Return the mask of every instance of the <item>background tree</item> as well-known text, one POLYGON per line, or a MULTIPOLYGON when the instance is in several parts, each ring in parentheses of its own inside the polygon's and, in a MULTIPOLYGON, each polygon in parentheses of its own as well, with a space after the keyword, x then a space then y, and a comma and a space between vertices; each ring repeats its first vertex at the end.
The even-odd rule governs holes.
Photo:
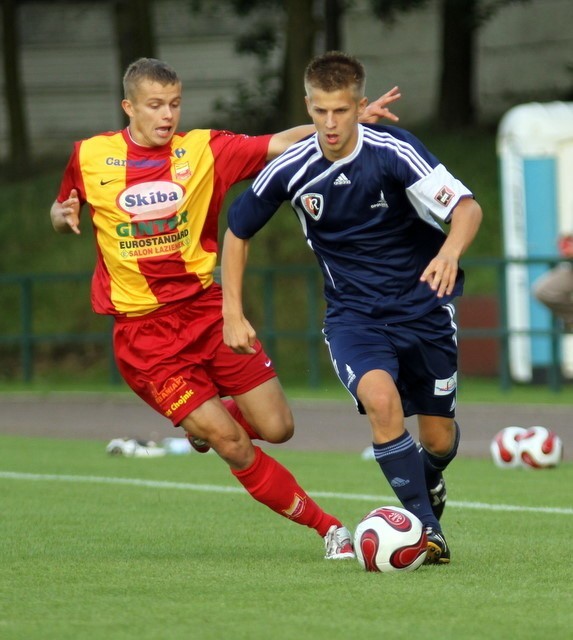
MULTIPOLYGON (((120 96, 123 97, 122 77, 125 70, 130 63, 140 57, 156 57, 156 43, 155 39, 153 13, 154 0, 111 0, 113 13, 118 55, 118 63, 120 72, 119 85, 120 96)), ((122 118, 127 124, 127 118, 122 109, 122 118)))
POLYGON ((9 162, 5 170, 9 177, 19 177, 24 175, 30 164, 30 148, 28 127, 25 115, 25 94, 22 80, 20 46, 20 29, 18 5, 23 3, 13 0, 2 0, 2 48, 5 89, 4 93, 8 117, 9 147, 9 162))
POLYGON ((120 69, 124 70, 132 61, 140 57, 156 57, 156 48, 155 35, 153 27, 154 22, 153 15, 154 0, 112 0, 115 23, 115 33, 119 54, 120 69))
POLYGON ((303 83, 304 69, 315 52, 315 43, 317 31, 317 22, 313 13, 313 3, 306 0, 286 0, 285 50, 283 72, 283 79, 279 105, 279 128, 291 126, 309 121, 309 119, 304 100, 305 93, 303 83))
POLYGON ((479 16, 479 0, 441 0, 441 24, 442 34, 441 39, 440 82, 436 118, 438 124, 442 127, 450 126, 456 128, 468 127, 475 123, 477 114, 475 81, 476 77, 476 63, 475 48, 479 16))
POLYGON ((324 0, 324 29, 325 51, 340 50, 344 49, 342 30, 342 18, 349 3, 344 0, 324 0))
POLYGON ((236 49, 239 54, 256 56, 259 64, 257 78, 239 84, 236 95, 233 100, 219 101, 216 106, 224 121, 233 120, 240 129, 253 133, 262 133, 310 121, 304 103, 303 73, 311 57, 322 50, 342 49, 342 22, 345 10, 352 0, 322 0, 315 2, 307 0, 192 0, 190 7, 194 12, 219 11, 224 7, 244 22, 236 39, 236 49), (280 48, 282 52, 278 75, 271 58, 280 48))
POLYGON ((479 29, 505 6, 527 2, 531 0, 370 0, 370 4, 375 15, 388 25, 393 25, 400 13, 420 9, 435 1, 439 2, 441 32, 440 69, 440 78, 435 118, 436 124, 442 127, 453 128, 465 128, 474 125, 477 119, 476 88, 476 46, 479 29))
MULTIPOLYGON (((32 162, 29 130, 25 107, 25 90, 22 80, 20 29, 20 15, 22 6, 31 0, 1 0, 2 32, 2 50, 6 106, 8 117, 9 163, 4 172, 11 177, 19 177, 27 175, 32 162)), ((121 81, 124 69, 131 61, 141 56, 153 57, 155 53, 155 36, 153 28, 153 8, 155 0, 75 0, 69 4, 110 4, 114 17, 114 26, 117 45, 119 74, 118 87, 123 96, 121 81)), ((53 4, 53 0, 33 0, 35 4, 53 4)))
POLYGON ((214 104, 214 115, 207 124, 215 128, 229 128, 251 134, 260 134, 275 130, 278 126, 278 111, 280 87, 280 77, 274 57, 280 45, 282 28, 285 13, 283 3, 276 0, 191 0, 189 5, 192 13, 206 15, 212 20, 233 17, 234 39, 234 48, 239 56, 255 56, 257 69, 253 75, 238 81, 232 97, 216 100, 214 104))

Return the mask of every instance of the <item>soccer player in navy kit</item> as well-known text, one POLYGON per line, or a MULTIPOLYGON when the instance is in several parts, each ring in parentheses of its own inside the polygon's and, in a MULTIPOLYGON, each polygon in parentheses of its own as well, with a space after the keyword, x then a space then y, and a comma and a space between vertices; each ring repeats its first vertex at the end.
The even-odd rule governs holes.
POLYGON ((322 270, 327 307, 323 333, 338 377, 354 398, 359 412, 366 413, 371 425, 375 458, 402 505, 421 519, 428 536, 427 564, 444 564, 450 562, 450 550, 439 523, 447 496, 442 472, 456 455, 460 433, 455 418, 457 375, 457 345, 452 300, 462 293, 464 275, 458 263, 478 231, 483 214, 471 191, 458 180, 409 132, 390 126, 358 124, 365 105, 365 71, 359 60, 339 52, 329 52, 312 60, 305 72, 306 104, 317 133, 301 141, 270 163, 230 208, 222 258, 224 341, 237 353, 252 354, 256 333, 242 312, 242 286, 250 239, 272 216, 284 200, 290 202, 322 270), (404 416, 418 415, 420 447, 405 428, 404 416), (439 222, 449 224, 449 234, 444 233, 439 222))

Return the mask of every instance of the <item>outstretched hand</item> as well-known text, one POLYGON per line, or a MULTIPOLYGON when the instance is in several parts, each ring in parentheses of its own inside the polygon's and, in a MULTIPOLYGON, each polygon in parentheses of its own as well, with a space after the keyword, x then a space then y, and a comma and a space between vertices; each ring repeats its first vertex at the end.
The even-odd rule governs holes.
POLYGON ((61 203, 61 207, 60 212, 65 222, 73 232, 79 235, 80 234, 79 223, 80 204, 77 191, 76 189, 71 189, 68 199, 61 203))
POLYGON ((394 122, 398 122, 399 118, 388 109, 388 106, 402 97, 398 87, 396 86, 389 91, 374 101, 368 104, 360 118, 360 122, 365 123, 376 123, 379 119, 384 118, 394 122))

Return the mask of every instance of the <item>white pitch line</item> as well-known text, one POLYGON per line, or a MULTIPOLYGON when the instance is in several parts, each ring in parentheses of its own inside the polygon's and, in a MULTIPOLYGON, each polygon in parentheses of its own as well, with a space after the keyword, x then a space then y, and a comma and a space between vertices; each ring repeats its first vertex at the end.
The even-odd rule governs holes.
MULTIPOLYGON (((573 508, 547 507, 531 507, 520 505, 496 504, 448 500, 446 506, 467 509, 496 511, 507 512, 523 512, 544 513, 568 515, 573 515, 573 508)), ((399 504, 395 496, 379 496, 363 494, 355 494, 324 492, 309 492, 313 497, 336 498, 350 500, 379 501, 386 501, 399 504)))
MULTIPOLYGON (((0 479, 32 481, 51 481, 77 483, 122 485, 163 489, 174 489, 200 492, 241 494, 247 492, 241 487, 235 487, 216 485, 160 481, 130 478, 44 474, 40 474, 0 471, 0 479)), ((506 512, 522 512, 573 515, 573 508, 547 507, 532 507, 519 505, 497 504, 448 500, 448 507, 506 512)), ((318 498, 333 498, 354 501, 361 501, 379 503, 397 503, 396 496, 343 493, 316 491, 308 491, 311 496, 318 498)))

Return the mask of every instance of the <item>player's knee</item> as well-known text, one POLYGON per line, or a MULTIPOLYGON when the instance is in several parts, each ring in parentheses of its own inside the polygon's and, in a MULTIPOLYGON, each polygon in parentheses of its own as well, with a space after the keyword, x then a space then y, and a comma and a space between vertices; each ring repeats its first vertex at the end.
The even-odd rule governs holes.
POLYGON ((447 455, 451 452, 453 446, 453 442, 449 440, 441 440, 429 445, 423 444, 424 448, 430 453, 438 457, 443 457, 447 455))
POLYGON ((439 419, 429 420, 425 417, 429 424, 420 425, 420 441, 425 449, 430 453, 438 457, 442 457, 452 453, 457 446, 457 430, 453 420, 445 419, 439 419))
POLYGON ((232 468, 241 469, 247 468, 254 461, 254 450, 251 442, 244 431, 238 430, 224 433, 214 432, 207 438, 210 445, 220 457, 228 463, 232 468))
POLYGON ((267 442, 275 444, 280 444, 286 442, 291 439, 294 434, 294 420, 290 411, 285 411, 283 412, 278 412, 269 418, 264 430, 264 437, 267 442))
POLYGON ((397 403, 391 394, 380 393, 361 400, 367 414, 374 422, 378 422, 382 424, 391 424, 397 415, 402 420, 403 414, 401 406, 397 403))

